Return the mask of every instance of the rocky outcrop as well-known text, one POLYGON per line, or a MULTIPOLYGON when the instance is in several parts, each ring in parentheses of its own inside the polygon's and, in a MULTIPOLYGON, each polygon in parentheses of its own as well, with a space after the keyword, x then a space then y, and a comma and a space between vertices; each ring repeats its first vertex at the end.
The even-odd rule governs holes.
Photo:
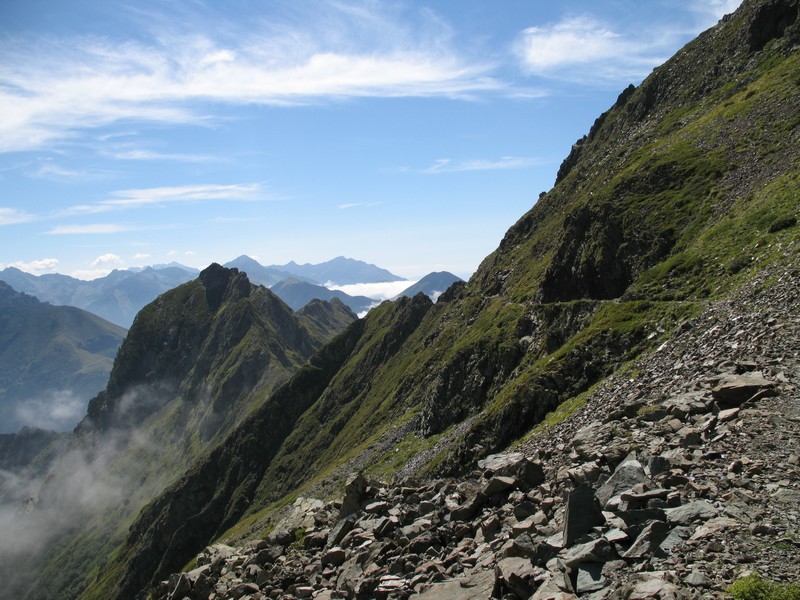
POLYGON ((755 570, 775 580, 799 581, 797 557, 800 528, 800 395, 800 320, 797 310, 800 270, 772 274, 778 283, 758 293, 767 276, 742 290, 737 298, 713 305, 684 326, 676 338, 631 367, 636 376, 616 376, 601 384, 578 414, 518 447, 517 452, 487 456, 469 477, 388 486, 356 476, 349 481, 343 501, 324 503, 299 499, 271 535, 241 547, 211 546, 198 557, 196 570, 171 576, 153 591, 156 598, 383 598, 387 599, 472 598, 703 598, 720 591, 742 573, 755 570))

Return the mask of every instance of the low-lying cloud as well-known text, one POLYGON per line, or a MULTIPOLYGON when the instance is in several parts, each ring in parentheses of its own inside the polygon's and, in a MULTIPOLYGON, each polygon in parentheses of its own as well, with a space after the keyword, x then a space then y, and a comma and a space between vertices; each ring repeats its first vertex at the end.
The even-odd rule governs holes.
POLYGON ((375 299, 378 302, 396 297, 406 289, 416 283, 416 281, 409 281, 405 281, 370 283, 363 283, 343 285, 338 285, 326 282, 325 287, 334 290, 339 290, 351 296, 364 296, 375 299))
POLYGON ((70 390, 54 390, 40 396, 16 403, 13 413, 14 423, 7 423, 3 425, 4 432, 11 432, 16 431, 25 426, 29 426, 56 431, 70 431, 75 427, 86 412, 87 404, 87 398, 75 394, 70 390), (11 425, 10 431, 5 429, 11 425))

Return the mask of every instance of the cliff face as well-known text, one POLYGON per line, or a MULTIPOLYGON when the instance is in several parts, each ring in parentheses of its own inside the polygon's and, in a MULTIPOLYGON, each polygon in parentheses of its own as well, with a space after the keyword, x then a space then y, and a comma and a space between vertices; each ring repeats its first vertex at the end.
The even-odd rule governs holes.
POLYGON ((560 406, 580 407, 592 387, 677 334, 709 302, 721 301, 765 269, 792 264, 798 247, 797 198, 800 193, 800 71, 798 7, 797 0, 752 0, 684 48, 637 88, 628 88, 576 146, 560 170, 556 186, 516 223, 468 283, 454 286, 432 306, 419 297, 381 306, 348 330, 266 402, 260 412, 141 513, 117 559, 86 597, 127 596, 147 588, 243 517, 230 536, 269 528, 270 503, 300 492, 333 493, 353 468, 379 477, 449 475, 468 472, 480 458, 519 439, 560 406), (316 359, 328 366, 314 369, 316 359), (289 411, 290 398, 299 403, 289 411))

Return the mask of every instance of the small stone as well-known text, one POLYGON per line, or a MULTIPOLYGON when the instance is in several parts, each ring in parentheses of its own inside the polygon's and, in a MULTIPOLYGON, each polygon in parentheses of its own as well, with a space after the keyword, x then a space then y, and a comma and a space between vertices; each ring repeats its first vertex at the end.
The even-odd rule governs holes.
POLYGON ((685 584, 695 587, 703 587, 705 588, 713 586, 713 581, 703 573, 694 569, 684 580, 685 584))

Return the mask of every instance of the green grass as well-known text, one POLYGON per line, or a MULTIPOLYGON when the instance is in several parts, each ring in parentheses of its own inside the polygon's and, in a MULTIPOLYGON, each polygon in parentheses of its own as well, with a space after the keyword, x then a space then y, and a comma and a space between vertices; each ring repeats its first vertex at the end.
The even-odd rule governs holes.
POLYGON ((738 580, 726 588, 726 592, 732 595, 734 600, 800 600, 800 585, 793 583, 776 583, 762 577, 756 573, 738 580))

